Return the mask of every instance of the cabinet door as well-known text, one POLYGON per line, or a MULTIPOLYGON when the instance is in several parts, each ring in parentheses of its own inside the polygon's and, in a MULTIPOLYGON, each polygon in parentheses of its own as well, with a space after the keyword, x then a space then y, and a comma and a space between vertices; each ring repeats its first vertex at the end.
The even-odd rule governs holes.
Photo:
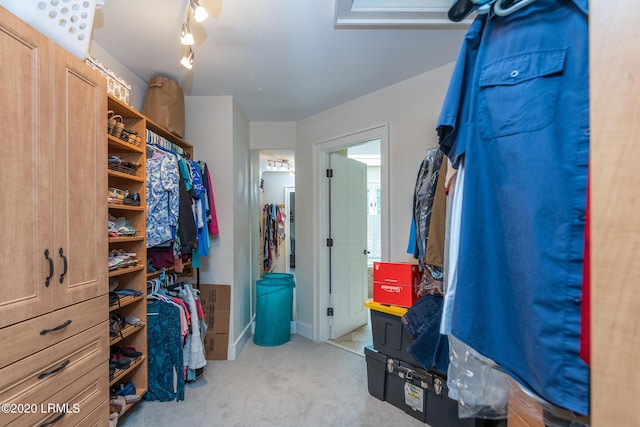
POLYGON ((54 305, 60 307, 88 299, 108 292, 107 269, 107 212, 104 208, 107 195, 107 148, 105 138, 107 126, 106 108, 107 104, 106 82, 103 76, 64 50, 56 46, 54 57, 53 123, 54 135, 53 173, 55 186, 53 204, 54 232, 54 247, 56 262, 54 281, 55 290, 54 305))
POLYGON ((53 43, 4 9, 0 7, 0 56, 2 63, 0 67, 0 118, 2 122, 3 134, 0 146, 0 217, 3 229, 0 250, 0 328, 48 311, 52 306, 53 276, 46 286, 46 280, 54 266, 44 256, 46 249, 51 259, 54 255, 52 240, 52 168, 50 162, 52 155, 52 117, 50 68, 53 43))

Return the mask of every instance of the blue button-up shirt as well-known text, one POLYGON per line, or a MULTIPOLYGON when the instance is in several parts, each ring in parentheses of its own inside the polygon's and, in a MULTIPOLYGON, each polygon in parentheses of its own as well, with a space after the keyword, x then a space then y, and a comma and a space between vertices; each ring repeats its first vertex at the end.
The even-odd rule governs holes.
POLYGON ((587 1, 539 0, 507 17, 481 15, 473 23, 464 40, 438 123, 441 148, 456 166, 464 155, 465 178, 461 220, 457 287, 451 321, 452 334, 498 364, 514 378, 549 402, 580 414, 589 414, 589 369, 579 356, 584 221, 589 147, 589 102, 587 1))

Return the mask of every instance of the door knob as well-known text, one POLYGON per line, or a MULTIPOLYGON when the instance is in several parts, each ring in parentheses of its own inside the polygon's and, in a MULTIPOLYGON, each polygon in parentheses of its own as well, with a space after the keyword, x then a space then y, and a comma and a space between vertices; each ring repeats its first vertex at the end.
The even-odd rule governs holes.
POLYGON ((366 248, 363 253, 365 254, 363 255, 367 255, 370 254, 370 250, 369 252, 366 248))

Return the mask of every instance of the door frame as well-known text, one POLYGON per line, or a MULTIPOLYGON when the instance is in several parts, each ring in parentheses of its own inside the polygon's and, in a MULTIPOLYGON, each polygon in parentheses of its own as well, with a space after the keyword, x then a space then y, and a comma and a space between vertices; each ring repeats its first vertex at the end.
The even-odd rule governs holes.
POLYGON ((322 342, 329 339, 330 327, 330 319, 327 315, 327 309, 329 305, 329 251, 326 245, 329 227, 327 212, 329 208, 328 201, 328 185, 326 185, 326 170, 329 166, 329 153, 375 139, 380 139, 381 168, 380 172, 381 198, 382 207, 381 212, 381 254, 382 260, 388 260, 389 254, 389 223, 390 201, 388 192, 389 188, 389 125, 385 123, 366 129, 357 131, 318 143, 313 145, 313 194, 315 194, 315 210, 318 220, 314 222, 313 238, 314 246, 317 250, 317 258, 314 264, 314 281, 316 285, 313 290, 314 306, 314 329, 313 334, 315 342, 322 342))
POLYGON ((290 197, 291 193, 295 193, 295 185, 293 186, 284 186, 285 212, 286 212, 285 231, 285 272, 289 274, 291 269, 290 264, 291 247, 290 240, 290 213, 291 209, 290 202, 290 197))

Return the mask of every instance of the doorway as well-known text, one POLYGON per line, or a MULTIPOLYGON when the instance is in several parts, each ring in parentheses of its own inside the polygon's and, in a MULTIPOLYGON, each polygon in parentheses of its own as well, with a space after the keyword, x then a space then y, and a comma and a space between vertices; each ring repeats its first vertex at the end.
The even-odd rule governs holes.
MULTIPOLYGON (((253 267, 257 270, 253 273, 252 285, 266 273, 291 273, 295 275, 295 269, 290 269, 291 231, 292 227, 291 220, 293 216, 289 214, 295 209, 290 202, 295 200, 295 150, 255 150, 256 161, 253 166, 258 172, 256 181, 257 193, 255 200, 254 214, 256 219, 256 227, 252 234, 255 239, 252 250, 255 251, 256 262, 253 267)), ((291 329, 292 334, 296 332, 296 290, 294 287, 291 329)), ((252 303, 255 308, 255 289, 252 293, 252 303)))
POLYGON ((284 186, 285 196, 285 211, 287 215, 285 224, 286 230, 286 273, 295 273, 295 194, 295 186, 284 186))
MULTIPOLYGON (((364 251, 368 252, 365 264, 365 275, 369 287, 369 275, 367 266, 372 264, 374 260, 386 260, 388 256, 388 137, 388 125, 383 125, 314 145, 314 156, 316 165, 324 176, 324 170, 330 167, 332 153, 338 153, 348 158, 365 164, 374 163, 373 167, 367 165, 367 178, 362 190, 365 194, 363 214, 360 220, 367 225, 365 241, 360 251, 361 257, 364 251), (375 173, 369 174, 370 169, 375 169, 375 173), (378 217, 370 220, 370 216, 378 217)), ((355 311, 359 309, 365 313, 363 324, 345 332, 341 322, 350 321, 333 311, 338 302, 350 297, 340 293, 345 289, 335 288, 331 271, 342 270, 335 264, 343 261, 332 257, 332 248, 328 248, 319 255, 319 288, 317 312, 317 333, 320 339, 362 355, 363 346, 371 344, 369 320, 370 316, 364 303, 370 296, 370 291, 366 291, 358 300, 349 302, 349 309, 355 311)), ((318 208, 328 216, 330 202, 328 184, 325 176, 317 180, 318 196, 318 208)), ((316 238, 322 245, 331 233, 331 226, 328 219, 318 224, 316 238)), ((331 218, 332 223, 353 222, 353 218, 331 218)), ((343 302, 341 310, 346 310, 343 302)))

